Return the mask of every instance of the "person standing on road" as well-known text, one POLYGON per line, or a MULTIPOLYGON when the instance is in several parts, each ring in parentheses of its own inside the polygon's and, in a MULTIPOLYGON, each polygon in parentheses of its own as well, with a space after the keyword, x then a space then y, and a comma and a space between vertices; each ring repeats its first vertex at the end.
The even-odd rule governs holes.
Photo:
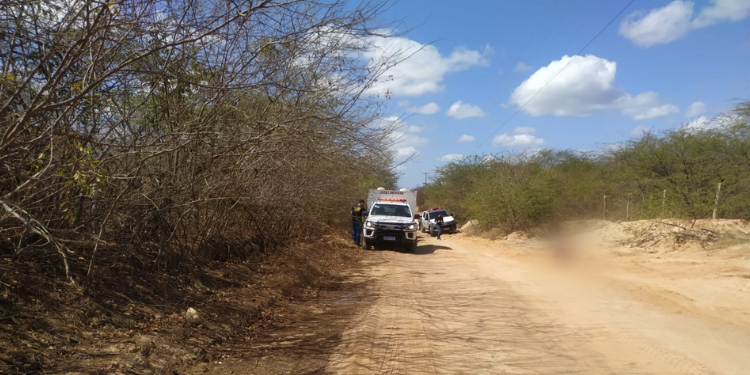
POLYGON ((366 209, 365 200, 360 200, 358 204, 352 207, 351 212, 352 239, 355 245, 360 246, 360 239, 362 231, 363 222, 362 220, 363 214, 366 209))
POLYGON ((437 240, 441 240, 441 238, 442 226, 444 222, 442 214, 438 214, 438 216, 435 220, 435 222, 437 233, 437 240))

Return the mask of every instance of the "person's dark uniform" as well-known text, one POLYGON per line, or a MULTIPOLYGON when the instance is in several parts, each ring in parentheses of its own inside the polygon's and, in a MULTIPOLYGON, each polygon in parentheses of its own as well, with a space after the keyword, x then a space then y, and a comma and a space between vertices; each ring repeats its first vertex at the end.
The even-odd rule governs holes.
POLYGON ((360 241, 362 230, 363 222, 362 218, 363 216, 363 212, 367 210, 364 200, 360 200, 358 204, 352 207, 351 212, 352 238, 353 242, 357 245, 360 245, 360 241))
POLYGON ((442 224, 443 226, 444 222, 442 214, 438 214, 438 216, 435 220, 436 227, 437 231, 437 240, 441 240, 442 224))

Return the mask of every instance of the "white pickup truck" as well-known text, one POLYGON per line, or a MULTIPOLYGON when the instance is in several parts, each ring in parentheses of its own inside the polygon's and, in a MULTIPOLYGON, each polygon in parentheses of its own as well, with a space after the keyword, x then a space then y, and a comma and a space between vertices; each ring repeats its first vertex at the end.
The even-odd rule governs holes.
POLYGON ((457 224, 454 218, 442 207, 436 207, 434 208, 430 208, 424 211, 419 220, 419 228, 421 232, 429 232, 432 237, 437 236, 437 228, 434 220, 441 214, 443 217, 443 224, 441 227, 444 233, 455 233, 457 224))
POLYGON ((373 246, 403 246, 408 252, 415 252, 417 245, 417 224, 413 221, 420 216, 415 214, 412 205, 416 200, 416 192, 383 190, 371 190, 369 195, 368 204, 369 208, 365 215, 362 244, 363 249, 368 250, 373 246))

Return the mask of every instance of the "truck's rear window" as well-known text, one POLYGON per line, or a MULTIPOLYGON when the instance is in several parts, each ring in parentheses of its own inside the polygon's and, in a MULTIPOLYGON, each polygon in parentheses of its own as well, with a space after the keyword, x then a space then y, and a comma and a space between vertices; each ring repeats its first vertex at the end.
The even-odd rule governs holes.
POLYGON ((381 204, 375 204, 372 209, 371 215, 382 215, 391 216, 408 217, 412 217, 408 206, 393 205, 381 204))

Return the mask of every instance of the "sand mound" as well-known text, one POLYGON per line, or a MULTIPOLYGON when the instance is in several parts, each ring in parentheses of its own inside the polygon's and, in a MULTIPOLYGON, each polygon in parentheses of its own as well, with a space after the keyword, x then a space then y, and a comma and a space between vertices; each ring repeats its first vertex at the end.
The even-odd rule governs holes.
POLYGON ((461 231, 463 231, 467 230, 472 227, 476 227, 474 226, 478 225, 478 220, 470 220, 462 226, 460 228, 461 231))
MULTIPOLYGON (((567 244, 590 254, 604 252, 621 254, 646 253, 660 253, 664 251, 713 248, 723 245, 716 243, 722 239, 728 239, 730 243, 750 241, 750 222, 736 219, 698 220, 659 219, 624 222, 612 222, 601 220, 585 220, 564 222, 557 226, 546 228, 538 228, 530 232, 517 231, 509 234, 504 234, 499 227, 479 234, 480 237, 496 241, 507 241, 527 247, 534 245, 567 244)), ((470 222, 465 225, 467 234, 476 228, 476 224, 470 222)))
POLYGON ((696 245, 703 247, 708 244, 717 241, 719 237, 718 233, 709 229, 684 226, 685 223, 664 221, 648 220, 650 221, 641 221, 616 224, 625 234, 625 238, 618 241, 617 244, 630 247, 650 247, 654 248, 665 247, 670 247, 674 248, 686 245, 696 245))
POLYGON ((747 238, 750 234, 750 223, 743 220, 702 220, 694 221, 670 219, 666 220, 646 220, 614 223, 590 220, 578 222, 570 222, 568 225, 577 240, 589 243, 596 242, 603 248, 621 247, 630 248, 646 248, 653 250, 675 249, 689 247, 704 248, 708 245, 717 241, 722 237, 734 237, 747 238))
POLYGON ((524 241, 529 239, 529 237, 525 232, 517 231, 516 231, 504 237, 504 240, 511 241, 524 241))

